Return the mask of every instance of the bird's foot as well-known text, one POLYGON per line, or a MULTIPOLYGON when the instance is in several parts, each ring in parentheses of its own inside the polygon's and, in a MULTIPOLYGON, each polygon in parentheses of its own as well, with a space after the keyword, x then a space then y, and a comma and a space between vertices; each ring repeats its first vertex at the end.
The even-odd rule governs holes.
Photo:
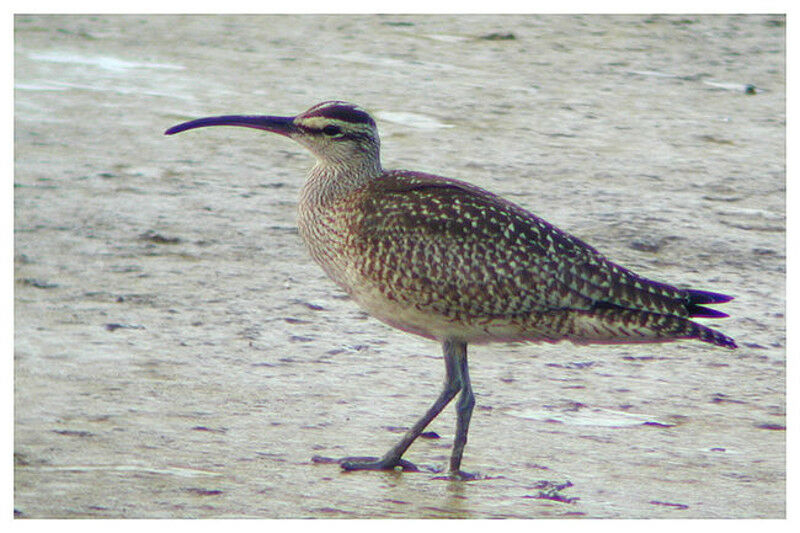
POLYGON ((465 472, 461 470, 457 470, 455 471, 450 471, 443 475, 437 476, 432 479, 450 480, 457 481, 471 481, 481 479, 484 477, 478 474, 465 472))
POLYGON ((412 463, 401 458, 392 458, 358 457, 346 457, 338 461, 340 465, 345 471, 365 470, 395 470, 399 468, 405 472, 418 472, 419 468, 412 463))

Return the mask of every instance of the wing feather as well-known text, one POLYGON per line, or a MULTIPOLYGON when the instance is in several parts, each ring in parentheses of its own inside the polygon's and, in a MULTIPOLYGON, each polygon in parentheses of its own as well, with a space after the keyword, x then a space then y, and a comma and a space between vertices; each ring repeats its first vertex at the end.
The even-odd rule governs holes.
POLYGON ((409 303, 431 307, 439 312, 450 311, 482 316, 514 316, 557 309, 585 310, 614 307, 680 316, 718 316, 716 311, 703 308, 699 304, 720 303, 731 297, 698 291, 688 291, 644 278, 608 260, 593 247, 559 229, 515 204, 468 183, 426 174, 399 171, 387 173, 368 188, 361 197, 360 218, 354 232, 354 243, 370 260, 362 266, 363 273, 409 303))

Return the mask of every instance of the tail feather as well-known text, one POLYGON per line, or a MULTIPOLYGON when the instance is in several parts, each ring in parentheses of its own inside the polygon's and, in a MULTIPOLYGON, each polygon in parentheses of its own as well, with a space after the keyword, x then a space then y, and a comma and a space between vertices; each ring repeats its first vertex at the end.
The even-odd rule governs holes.
POLYGON ((657 342, 681 339, 694 339, 730 349, 737 349, 737 344, 733 339, 716 330, 695 322, 685 317, 624 309, 602 308, 592 310, 568 311, 568 333, 564 336, 576 342, 595 343, 657 342))
POLYGON ((735 349, 738 347, 734 339, 714 329, 690 320, 686 318, 666 315, 645 314, 645 316, 639 318, 643 323, 660 334, 677 338, 697 339, 704 342, 731 349, 735 349))
POLYGON ((725 318, 729 316, 728 314, 712 309, 703 306, 702 304, 720 304, 728 302, 735 298, 732 296, 708 291, 696 290, 691 289, 687 291, 687 303, 686 307, 690 317, 707 318, 725 318))
POLYGON ((686 321, 691 325, 692 333, 690 337, 719 346, 734 349, 739 348, 735 341, 735 340, 714 329, 689 321, 686 321))
POLYGON ((735 349, 738 347, 735 341, 731 338, 718 331, 683 317, 645 313, 643 316, 637 317, 640 322, 659 334, 676 338, 697 339, 704 342, 731 349, 735 349))

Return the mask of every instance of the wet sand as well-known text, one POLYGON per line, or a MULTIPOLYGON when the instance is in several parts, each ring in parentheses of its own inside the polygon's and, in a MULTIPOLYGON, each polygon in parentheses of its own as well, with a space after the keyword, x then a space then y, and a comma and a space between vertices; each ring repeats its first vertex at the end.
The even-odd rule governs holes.
MULTIPOLYGON (((316 517, 460 517, 777 518, 785 516, 785 20, 777 16, 389 16, 327 17, 17 16, 15 20, 15 511, 16 517, 316 517), (439 480, 434 473, 344 473, 312 456, 381 455, 436 397, 444 373, 438 345, 391 329, 366 316, 310 261, 294 226, 297 195, 312 158, 298 144, 254 131, 217 128, 165 138, 162 130, 185 119, 217 114, 293 114, 328 98, 353 101, 375 112, 382 133, 384 166, 422 170, 465 179, 507 197, 599 248, 611 259, 657 280, 735 295, 716 326, 739 342, 735 352, 689 342, 646 346, 494 345, 471 348, 471 373, 477 401, 463 467, 482 476, 468 483, 439 480)), ((415 442, 406 458, 430 469, 445 467, 455 424, 451 407, 429 426, 439 437, 415 442)))

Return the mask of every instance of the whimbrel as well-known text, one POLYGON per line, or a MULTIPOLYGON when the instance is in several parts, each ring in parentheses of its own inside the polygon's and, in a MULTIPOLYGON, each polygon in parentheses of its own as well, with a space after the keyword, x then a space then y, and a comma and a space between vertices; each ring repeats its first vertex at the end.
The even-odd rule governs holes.
POLYGON ((417 172, 381 168, 378 130, 374 120, 364 109, 346 102, 328 100, 294 117, 233 115, 202 118, 177 125, 165 131, 166 135, 206 126, 241 126, 281 134, 302 144, 317 157, 300 195, 298 222, 300 234, 312 257, 343 290, 372 316, 396 328, 442 343, 446 375, 443 389, 433 405, 383 458, 349 457, 339 461, 344 470, 417 469, 401 457, 423 430, 457 394, 457 425, 448 471, 453 478, 469 478, 460 468, 474 402, 468 371, 467 344, 499 341, 598 343, 643 343, 693 339, 732 349, 737 347, 734 340, 691 319, 727 317, 726 314, 703 306, 728 302, 733 297, 712 292, 679 288, 644 278, 606 259, 594 248, 513 203, 476 186, 453 179, 417 172))

